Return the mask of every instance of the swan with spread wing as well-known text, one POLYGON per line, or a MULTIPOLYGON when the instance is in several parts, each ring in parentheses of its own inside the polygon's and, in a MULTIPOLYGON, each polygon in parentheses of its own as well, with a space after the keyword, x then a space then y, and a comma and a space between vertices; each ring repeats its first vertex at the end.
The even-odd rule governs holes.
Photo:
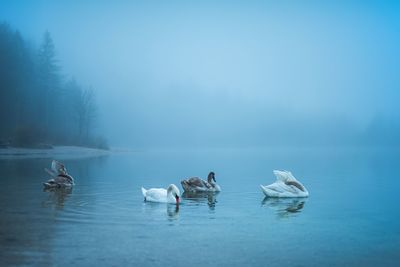
POLYGON ((269 185, 265 186, 261 185, 261 188, 264 194, 268 197, 308 197, 309 193, 302 183, 301 183, 293 176, 291 172, 285 171, 274 170, 273 172, 276 177, 276 181, 269 185))
POLYGON ((47 182, 43 183, 45 189, 54 188, 59 188, 72 187, 74 184, 74 180, 72 176, 68 174, 64 164, 55 160, 53 160, 51 166, 51 170, 45 168, 45 170, 52 178, 47 181, 47 182))

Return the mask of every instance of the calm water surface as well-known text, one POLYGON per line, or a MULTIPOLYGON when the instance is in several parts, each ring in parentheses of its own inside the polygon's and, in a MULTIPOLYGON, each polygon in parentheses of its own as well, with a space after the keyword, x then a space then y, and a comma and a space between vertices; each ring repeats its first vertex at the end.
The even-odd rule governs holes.
POLYGON ((71 191, 43 192, 41 183, 47 178, 42 168, 50 166, 51 159, 0 160, 0 266, 89 266, 259 266, 398 266, 400 259, 400 210, 399 205, 400 171, 400 151, 395 149, 275 148, 271 149, 195 150, 154 150, 90 159, 64 160, 69 172, 75 177, 76 185, 71 191), (217 180, 223 191, 216 195, 183 195, 182 205, 144 203, 140 187, 164 187, 173 182, 181 188, 179 181, 185 177, 198 175, 205 178, 210 170, 215 171, 217 180), (309 199, 265 199, 258 184, 270 184, 275 180, 272 169, 289 169, 309 189, 309 199))

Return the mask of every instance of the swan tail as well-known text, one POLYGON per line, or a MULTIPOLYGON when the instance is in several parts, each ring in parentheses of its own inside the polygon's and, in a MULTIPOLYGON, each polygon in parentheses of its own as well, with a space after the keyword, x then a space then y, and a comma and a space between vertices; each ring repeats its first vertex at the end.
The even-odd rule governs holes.
POLYGON ((141 190, 144 197, 146 198, 146 196, 147 190, 143 187, 141 187, 141 190))
POLYGON ((260 186, 262 190, 263 193, 267 196, 268 196, 266 192, 266 190, 264 186, 260 184, 260 186))

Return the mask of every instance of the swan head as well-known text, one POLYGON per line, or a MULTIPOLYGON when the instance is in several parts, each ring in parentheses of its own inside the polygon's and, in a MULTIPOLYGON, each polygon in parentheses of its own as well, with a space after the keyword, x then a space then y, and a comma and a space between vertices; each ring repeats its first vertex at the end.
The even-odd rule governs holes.
POLYGON ((215 173, 211 171, 208 175, 208 179, 207 179, 210 184, 213 180, 216 184, 215 173))
POLYGON ((59 172, 63 174, 67 174, 67 170, 65 166, 62 164, 59 169, 59 172))
POLYGON ((52 169, 58 173, 59 174, 67 175, 67 170, 64 164, 55 160, 53 160, 52 163, 52 169))
POLYGON ((170 184, 167 189, 167 194, 172 194, 172 195, 175 199, 176 200, 176 204, 179 204, 180 200, 180 192, 177 186, 173 184, 170 184))

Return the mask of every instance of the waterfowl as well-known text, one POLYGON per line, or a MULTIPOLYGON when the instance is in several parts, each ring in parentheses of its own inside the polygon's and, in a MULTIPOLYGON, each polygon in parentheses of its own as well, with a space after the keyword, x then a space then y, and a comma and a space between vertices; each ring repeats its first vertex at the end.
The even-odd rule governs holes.
POLYGON ((145 188, 141 188, 143 196, 145 201, 153 202, 168 203, 174 203, 179 204, 180 200, 180 192, 176 185, 172 184, 170 184, 167 189, 161 188, 153 188, 146 190, 145 188))
POLYGON ((208 176, 207 181, 201 179, 197 177, 194 177, 187 179, 181 181, 181 184, 184 190, 184 191, 195 192, 217 192, 221 191, 220 185, 216 184, 215 174, 214 172, 210 172, 208 176))
POLYGON ((282 171, 274 170, 273 172, 277 179, 274 183, 267 186, 260 185, 264 194, 268 197, 308 197, 309 193, 305 187, 293 176, 291 172, 287 171, 282 171))
POLYGON ((51 170, 45 168, 45 170, 52 178, 47 181, 47 182, 43 183, 45 189, 52 188, 60 188, 71 187, 74 185, 74 181, 73 177, 68 174, 64 164, 61 163, 55 160, 53 160, 51 166, 51 170))

